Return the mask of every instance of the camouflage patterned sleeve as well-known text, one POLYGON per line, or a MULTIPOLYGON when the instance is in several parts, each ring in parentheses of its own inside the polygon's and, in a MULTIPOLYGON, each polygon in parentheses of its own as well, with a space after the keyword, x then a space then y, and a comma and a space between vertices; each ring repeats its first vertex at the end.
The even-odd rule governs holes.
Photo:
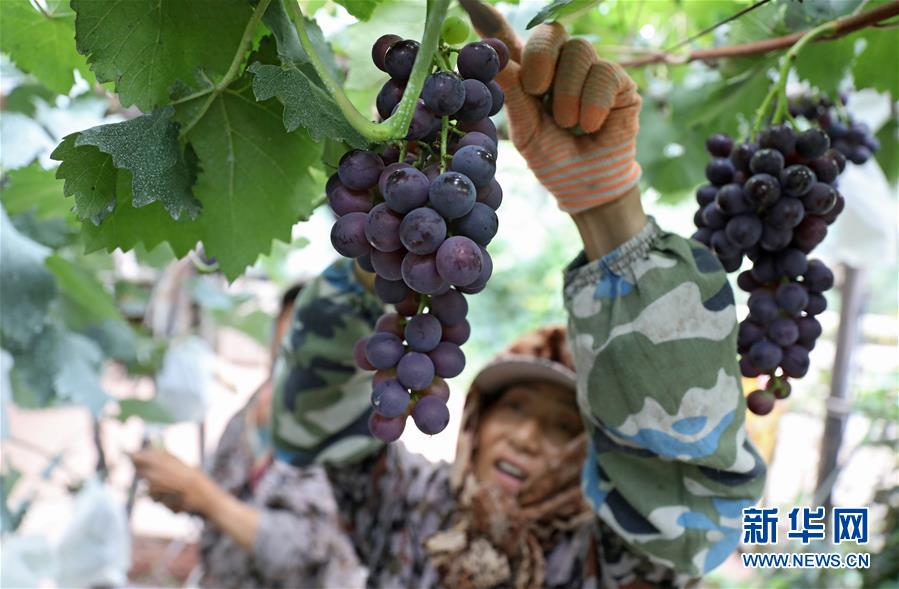
POLYGON ((663 231, 651 220, 639 234, 601 259, 588 263, 583 254, 566 270, 565 301, 569 316, 569 334, 578 376, 578 403, 591 439, 582 479, 584 491, 605 529, 612 529, 640 559, 668 568, 682 576, 699 577, 718 565, 738 546, 741 511, 761 496, 766 467, 746 435, 744 424, 745 405, 736 358, 736 320, 733 294, 721 265, 703 245, 663 231))
POLYGON ((376 297, 364 289, 355 276, 351 260, 338 260, 303 289, 297 301, 291 330, 282 345, 275 368, 272 422, 272 431, 276 458, 297 466, 326 462, 337 464, 351 463, 380 449, 383 444, 369 434, 367 423, 370 414, 371 374, 356 367, 353 357, 353 346, 359 338, 369 335, 383 309, 376 297))

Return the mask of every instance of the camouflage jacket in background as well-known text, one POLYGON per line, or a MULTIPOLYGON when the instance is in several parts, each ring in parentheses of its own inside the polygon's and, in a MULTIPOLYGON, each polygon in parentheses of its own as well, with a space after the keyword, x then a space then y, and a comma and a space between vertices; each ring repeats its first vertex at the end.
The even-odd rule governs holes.
MULTIPOLYGON (((591 437, 581 485, 598 518, 593 525, 562 540, 547 556, 547 587, 615 587, 640 579, 663 585, 681 585, 719 565, 738 546, 741 509, 754 503, 762 492, 766 468, 743 429, 745 406, 736 359, 736 319, 733 295, 722 267, 703 245, 660 230, 652 219, 639 234, 600 260, 588 262, 582 254, 566 270, 564 296, 569 318, 569 336, 578 376, 578 405, 591 437), (598 579, 589 574, 584 566, 589 536, 597 537, 598 579)), ((368 572, 368 587, 439 587, 420 541, 448 525, 455 501, 446 482, 448 465, 427 465, 395 445, 387 449, 386 468, 371 472, 384 450, 367 433, 371 375, 353 368, 352 343, 370 333, 381 309, 376 299, 358 284, 347 261, 338 262, 304 290, 298 302, 294 326, 282 352, 276 379, 273 424, 276 457, 297 466, 326 462, 342 517, 353 526, 353 541, 368 572)))

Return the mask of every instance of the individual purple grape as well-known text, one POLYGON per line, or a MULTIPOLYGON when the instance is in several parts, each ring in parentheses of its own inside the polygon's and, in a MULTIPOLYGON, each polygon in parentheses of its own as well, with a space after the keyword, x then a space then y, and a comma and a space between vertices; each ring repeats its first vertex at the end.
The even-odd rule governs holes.
POLYGON ((405 351, 402 340, 394 334, 385 332, 377 332, 368 338, 365 353, 366 357, 372 366, 379 370, 385 370, 394 368, 401 358, 405 351))
POLYGON ((810 292, 821 293, 828 290, 833 287, 834 281, 834 276, 832 271, 820 260, 815 259, 809 261, 803 276, 803 284, 810 292))
POLYGON ((436 264, 437 270, 441 277, 449 283, 458 286, 465 286, 470 284, 478 278, 483 267, 483 260, 480 247, 472 240, 463 236, 454 236, 447 239, 440 245, 436 255, 436 264))
POLYGON ((805 209, 801 201, 798 198, 786 197, 780 199, 769 208, 765 215, 765 223, 777 229, 791 229, 795 227, 803 220, 805 213, 805 209))
POLYGON ((819 321, 813 317, 809 316, 799 318, 795 320, 798 328, 798 343, 809 349, 814 346, 814 343, 822 333, 822 327, 819 321))
POLYGON ((501 186, 494 178, 488 186, 478 189, 476 193, 476 201, 481 202, 485 204, 495 211, 498 209, 502 202, 503 196, 503 192, 501 186))
POLYGON ((795 321, 790 318, 776 318, 769 326, 767 333, 767 337, 774 343, 782 347, 791 345, 797 341, 799 334, 799 330, 795 321))
POLYGON ((809 164, 808 164, 820 182, 830 183, 834 182, 839 174, 838 166, 834 160, 826 156, 812 160, 809 164))
POLYGON ((815 316, 821 314, 827 307, 827 301, 823 294, 819 293, 809 293, 808 298, 809 299, 805 309, 806 313, 810 316, 815 316))
POLYGON ((430 385, 434 377, 434 367, 432 362, 428 356, 419 352, 412 351, 406 353, 398 363, 397 372, 397 377, 401 385, 409 389, 416 390, 423 389, 430 385))
POLYGON ((500 70, 500 61, 497 51, 488 44, 480 41, 467 44, 458 53, 457 68, 462 77, 468 79, 474 79, 484 83, 491 81, 500 70))
POLYGON ((725 271, 729 273, 737 271, 742 266, 743 258, 741 253, 736 254, 736 255, 728 257, 724 257, 718 258, 721 264, 725 271))
POLYGON ((440 175, 440 168, 439 164, 435 163, 429 165, 422 169, 422 174, 423 172, 430 182, 433 182, 436 177, 440 175))
POLYGON ((455 145, 455 151, 467 146, 474 146, 482 148, 490 152, 495 158, 497 154, 497 145, 495 141, 483 133, 475 131, 475 132, 466 133, 455 145))
POLYGON ((838 193, 833 187, 828 184, 821 182, 815 182, 807 193, 802 197, 802 201, 808 214, 815 215, 822 215, 827 213, 833 208, 837 201, 838 193))
POLYGON ((713 252, 720 258, 733 258, 741 254, 740 247, 729 240, 726 234, 725 230, 718 230, 713 233, 711 237, 710 246, 713 252))
POLYGON ((701 208, 715 201, 718 190, 715 186, 709 185, 702 185, 696 192, 696 199, 701 208))
POLYGON ((761 339, 752 345, 749 350, 749 358, 753 365, 763 372, 773 370, 780 363, 782 356, 782 351, 780 347, 767 339, 761 339))
POLYGON ((780 186, 779 181, 775 177, 765 173, 757 173, 748 179, 744 187, 744 194, 751 206, 769 206, 776 202, 780 197, 780 186))
POLYGON ((356 365, 362 370, 371 371, 375 370, 375 368, 368 360, 365 353, 369 338, 367 336, 356 341, 353 348, 353 354, 356 365))
POLYGON ((384 183, 384 189, 383 193, 387 206, 397 213, 404 214, 426 204, 428 200, 429 182, 425 174, 411 167, 404 167, 391 172, 384 183))
POLYGON ((405 89, 405 82, 390 79, 383 85, 376 98, 376 110, 383 120, 389 118, 401 100, 405 89))
POLYGON ((487 118, 492 108, 492 97, 490 91, 484 83, 474 79, 466 79, 463 83, 465 90, 465 101, 461 109, 456 112, 455 116, 459 121, 466 122, 473 122, 487 118))
MULTIPOLYGON (((416 352, 429 352, 434 349, 441 340, 443 331, 441 323, 435 315, 427 314, 413 316, 406 324, 404 334, 407 343, 412 350, 416 352)), ((414 389, 417 387, 409 387, 414 389)))
POLYGON ((439 71, 430 75, 425 82, 422 93, 422 99, 429 110, 437 116, 449 116, 455 114, 463 105, 465 101, 465 89, 461 78, 454 73, 446 71, 439 71))
POLYGON ((791 196, 804 196, 812 187, 817 179, 811 169, 803 165, 791 165, 784 169, 780 176, 780 180, 783 192, 791 196))
POLYGON ((451 159, 451 169, 468 177, 476 187, 483 187, 488 185, 495 175, 496 167, 496 156, 486 149, 478 146, 469 145, 458 149, 451 159))
POLYGON ((783 249, 792 241, 793 235, 792 229, 788 228, 778 228, 764 223, 762 234, 759 241, 759 245, 765 250, 771 252, 776 252, 783 249))
POLYGON ((499 59, 499 70, 502 71, 509 61, 509 50, 505 43, 499 39, 495 38, 486 38, 481 41, 487 44, 495 50, 499 59))
POLYGON ((492 274, 493 266, 491 257, 485 248, 481 247, 483 266, 480 274, 474 282, 466 286, 459 287, 459 291, 465 294, 476 294, 484 289, 488 281, 492 274))
POLYGON ((766 255, 757 258, 754 262, 753 268, 750 271, 754 279, 761 284, 766 284, 776 281, 779 277, 778 270, 773 256, 766 255))
POLYGON ((484 246, 488 245, 496 234, 498 229, 498 219, 494 210, 487 205, 482 203, 476 202, 471 211, 466 215, 456 220, 453 225, 455 233, 469 238, 478 244, 484 246))
POLYGON ((343 185, 353 190, 367 190, 375 186, 384 167, 383 159, 373 152, 361 150, 353 150, 346 153, 341 159, 338 166, 338 176, 343 185))
POLYGON ((739 288, 745 292, 750 292, 762 285, 753 277, 751 270, 747 270, 740 273, 737 278, 737 284, 739 288))
POLYGON ((697 231, 692 234, 691 239, 700 242, 708 247, 710 246, 711 236, 713 235, 713 231, 705 227, 700 227, 697 231))
POLYGON ((386 193, 387 181, 391 174, 395 171, 403 169, 414 169, 410 164, 403 162, 395 162, 390 164, 386 165, 380 176, 377 184, 378 190, 382 196, 386 193))
POLYGON ((384 302, 390 304, 395 304, 403 301, 410 292, 410 290, 403 280, 394 281, 386 279, 377 274, 374 281, 374 290, 378 297, 384 302))
POLYGON ((766 290, 756 290, 750 296, 748 302, 748 306, 751 318, 755 321, 762 324, 767 324, 774 320, 778 314, 778 306, 774 298, 770 292, 766 290))
POLYGON ((402 339, 404 336, 404 326, 405 320, 397 313, 384 313, 377 321, 375 327, 375 332, 384 332, 391 333, 402 339))
POLYGON ((372 248, 366 238, 365 230, 368 214, 360 212, 351 212, 340 217, 333 225, 330 236, 332 245, 338 253, 346 257, 355 258, 368 254, 372 248))
POLYGON ((388 166, 393 163, 397 163, 399 159, 399 148, 395 145, 388 145, 381 154, 381 158, 385 165, 388 166))
POLYGON ((739 324, 737 342, 739 348, 748 350, 751 345, 763 338, 766 333, 766 328, 752 321, 746 320, 739 324))
POLYGON ((370 433, 375 437, 386 443, 390 443, 399 439, 403 432, 406 419, 405 417, 388 418, 373 412, 370 417, 368 425, 370 433))
POLYGON ((373 45, 371 54, 373 63, 375 64, 378 69, 386 72, 385 63, 385 56, 390 47, 395 43, 402 40, 402 38, 394 34, 385 34, 378 38, 373 45))
POLYGON ((496 127, 490 118, 485 117, 481 119, 472 121, 459 121, 457 127, 460 130, 465 132, 465 133, 478 132, 485 134, 496 142, 498 137, 496 127))
POLYGON ((365 272, 374 273, 374 269, 371 262, 371 251, 367 254, 356 258, 356 261, 361 269, 365 271, 365 272))
POLYGON ((794 344, 784 348, 780 365, 783 370, 784 375, 793 378, 801 378, 807 374, 810 365, 809 352, 803 346, 794 344))
POLYGON ((410 252, 405 256, 402 266, 403 279, 409 287, 422 294, 433 295, 440 293, 449 285, 437 271, 435 254, 421 255, 410 252))
POLYGON ((441 341, 447 341, 461 346, 469 339, 471 332, 471 328, 469 323, 466 319, 451 326, 443 326, 441 341))
POLYGON ((759 145, 763 148, 769 148, 777 150, 785 156, 789 155, 795 151, 797 139, 796 133, 789 127, 785 125, 775 125, 761 131, 759 135, 759 145))
POLYGON ((370 192, 352 190, 339 183, 328 196, 329 204, 333 212, 339 217, 348 213, 357 212, 366 213, 372 208, 372 197, 370 192))
POLYGON ((726 226, 727 219, 726 215, 719 209, 715 203, 711 203, 702 209, 701 218, 707 228, 715 230, 718 229, 722 229, 726 226))
POLYGON ((807 305, 808 301, 808 292, 801 284, 790 282, 779 286, 775 294, 775 299, 779 307, 789 315, 797 318, 807 305))
POLYGON ((400 240, 407 250, 413 253, 421 255, 431 254, 437 250, 446 238, 447 230, 445 221, 434 209, 422 207, 412 211, 403 218, 399 231, 400 240))
POLYGON ((735 146, 729 157, 734 165, 736 170, 741 171, 747 174, 751 174, 750 162, 751 158, 757 150, 758 146, 752 143, 745 143, 735 146))
POLYGON ((476 193, 475 186, 469 178, 461 173, 450 171, 439 175, 431 184, 429 190, 429 200, 434 209, 448 220, 459 218, 471 211, 476 200, 476 193))
POLYGON ((437 396, 431 395, 422 397, 418 400, 412 412, 412 417, 419 430, 428 435, 434 435, 444 430, 449 422, 449 411, 445 402, 437 396))
POLYGON ((383 252, 376 249, 372 249, 371 254, 371 262, 375 272, 387 280, 402 280, 401 265, 407 251, 404 247, 392 252, 383 252))
POLYGON ((464 320, 468 312, 468 304, 464 296, 459 292, 455 290, 451 290, 443 295, 436 296, 431 298, 429 309, 430 313, 435 317, 443 324, 449 326, 455 325, 464 320))
POLYGON ((727 157, 730 155, 733 148, 733 139, 727 135, 719 133, 711 136, 707 139, 706 144, 707 151, 713 156, 722 158, 727 157))
POLYGON ((753 215, 739 215, 729 220, 725 228, 725 233, 729 241, 739 248, 746 249, 757 243, 762 233, 763 226, 759 218, 753 215))
POLYGON ((766 174, 778 179, 784 168, 785 161, 782 153, 774 149, 763 148, 756 151, 752 156, 750 160, 750 171, 754 174, 766 174))
POLYGON ((749 205, 744 197, 742 184, 731 183, 720 187, 717 191, 715 201, 719 209, 724 213, 729 216, 737 215, 749 211, 749 205))
POLYGON ((818 128, 811 128, 798 135, 796 142, 796 151, 799 156, 808 159, 813 159, 818 158, 825 154, 830 146, 830 142, 826 133, 822 130, 818 128))
POLYGON ((722 186, 729 183, 733 180, 735 169, 732 162, 726 158, 715 158, 706 166, 706 177, 711 183, 717 186, 722 186))
POLYGON ((504 92, 497 82, 492 81, 486 84, 486 85, 491 95, 491 109, 487 116, 492 116, 498 113, 502 108, 504 104, 504 92))
POLYGON ((374 387, 372 394, 372 404, 376 411, 381 415, 388 418, 394 418, 404 415, 412 398, 407 389, 396 379, 391 379, 385 381, 374 387))
POLYGON ((453 378, 461 373, 465 365, 465 357, 459 346, 450 342, 441 342, 437 347, 427 354, 434 364, 436 375, 443 378, 453 378))
POLYGON ((752 365, 751 361, 748 356, 742 356, 739 362, 740 370, 743 377, 750 378, 754 378, 760 375, 762 371, 760 371, 752 365))
POLYGON ((777 267, 780 274, 789 278, 794 279, 805 273, 807 266, 807 259, 805 254, 799 250, 794 248, 786 248, 777 254, 776 261, 777 267))
POLYGON ((807 254, 811 252, 827 235, 827 224, 825 220, 820 217, 814 216, 808 216, 795 228, 792 245, 807 254))
MULTIPOLYGON (((406 137, 407 140, 420 140, 425 139, 439 129, 440 125, 440 119, 434 116, 427 108, 423 100, 419 99, 416 104, 415 110, 406 137)), ((397 107, 394 108, 394 113, 397 107)))
POLYGON ((844 208, 845 204, 845 200, 842 195, 838 195, 836 202, 833 208, 825 214, 822 217, 828 225, 832 224, 837 218, 844 208))
POLYGON ((772 395, 762 390, 755 390, 746 397, 747 408, 755 414, 762 416, 769 414, 774 408, 775 401, 772 395))
POLYGON ((420 43, 413 40, 401 40, 393 43, 386 52, 384 59, 385 70, 392 78, 402 81, 408 80, 410 75, 418 52, 420 48, 420 43))
POLYGON ((445 380, 439 377, 435 377, 431 384, 426 388, 421 391, 422 396, 434 396, 440 399, 445 403, 448 402, 450 395, 450 389, 445 380))
POLYGON ((399 233, 400 225, 403 219, 401 216, 391 210, 386 203, 379 203, 368 214, 364 229, 365 236, 372 247, 383 252, 391 252, 400 249, 403 245, 400 240, 399 233))
POLYGON ((835 149, 832 149, 827 152, 826 156, 833 160, 837 164, 838 172, 841 173, 844 171, 846 163, 846 157, 840 151, 835 149))
POLYGON ((400 303, 395 304, 394 307, 397 313, 405 317, 410 317, 417 314, 419 306, 419 298, 414 292, 400 303))

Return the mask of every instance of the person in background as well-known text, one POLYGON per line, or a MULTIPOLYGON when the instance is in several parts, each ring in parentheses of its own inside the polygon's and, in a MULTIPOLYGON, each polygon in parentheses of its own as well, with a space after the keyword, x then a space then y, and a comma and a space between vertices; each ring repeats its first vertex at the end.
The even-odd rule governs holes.
MULTIPOLYGON (((354 367, 352 348, 357 340, 372 333, 383 306, 371 292, 371 277, 350 260, 340 260, 307 286, 276 372, 273 429, 276 461, 301 467, 322 462, 371 588, 481 589, 686 587, 694 584, 738 548, 740 512, 760 497, 767 469, 742 427, 746 408, 736 358, 737 325, 734 299, 723 268, 705 246, 661 229, 642 209, 635 149, 641 99, 634 83, 618 65, 599 59, 589 41, 569 38, 561 24, 539 26, 524 47, 501 16, 489 5, 462 0, 481 36, 499 37, 509 47, 510 61, 495 79, 503 87, 512 142, 578 228, 585 249, 566 269, 563 295, 568 316, 567 330, 531 334, 536 343, 517 343, 509 352, 531 358, 502 357, 479 372, 466 399, 455 462, 433 464, 398 443, 384 444, 368 434, 372 375, 354 367), (549 110, 542 98, 550 92, 554 100, 549 110), (560 342, 568 339, 571 359, 560 342)), ((311 537, 306 549, 317 550, 317 538, 311 537)))
MULTIPOLYGON (((231 418, 219 442, 207 473, 187 464, 161 448, 143 450, 131 455, 138 473, 149 482, 149 495, 174 511, 198 515, 205 520, 201 541, 202 586, 221 588, 293 588, 303 586, 360 587, 364 576, 351 544, 340 530, 331 489, 320 466, 298 469, 272 462, 270 427, 272 384, 270 376, 257 390, 242 409, 231 418), (306 543, 309 536, 320 538, 316 551, 307 550, 306 543)), ((276 358, 281 343, 290 326, 293 308, 303 286, 296 285, 283 294, 270 347, 271 359, 276 358)))

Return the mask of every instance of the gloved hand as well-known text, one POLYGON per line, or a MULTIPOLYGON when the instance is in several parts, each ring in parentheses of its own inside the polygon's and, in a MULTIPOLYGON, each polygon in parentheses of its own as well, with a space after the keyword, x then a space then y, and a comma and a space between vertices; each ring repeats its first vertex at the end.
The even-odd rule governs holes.
POLYGON ((460 0, 481 37, 497 37, 510 48, 510 62, 495 78, 506 94, 505 105, 513 142, 540 181, 556 198, 562 211, 575 214, 622 197, 638 184, 641 169, 635 159, 639 112, 642 102, 634 82, 619 65, 599 58, 591 44, 583 39, 570 39, 560 24, 540 25, 524 47, 504 18, 493 7, 476 0, 460 0), (551 114, 544 107, 544 99, 552 100, 551 114))

